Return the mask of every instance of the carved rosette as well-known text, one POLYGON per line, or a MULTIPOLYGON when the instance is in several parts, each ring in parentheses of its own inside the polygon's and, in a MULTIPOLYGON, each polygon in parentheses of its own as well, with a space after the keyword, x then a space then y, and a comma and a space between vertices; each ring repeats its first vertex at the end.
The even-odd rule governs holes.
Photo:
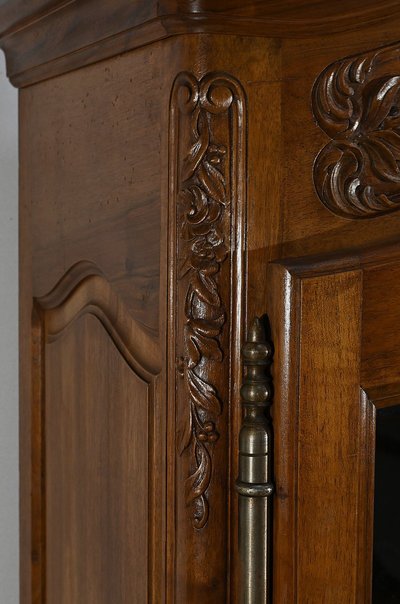
POLYGON ((400 52, 399 47, 390 47, 337 62, 328 67, 318 79, 313 91, 313 110, 317 123, 332 140, 317 155, 314 167, 314 184, 321 200, 333 213, 350 218, 367 218, 382 215, 400 208, 400 52))
POLYGON ((231 347, 228 324, 232 300, 231 283, 234 270, 231 253, 235 211, 232 207, 238 194, 237 179, 243 177, 239 157, 243 144, 244 97, 239 82, 225 74, 210 74, 198 81, 191 73, 181 73, 175 81, 171 104, 172 131, 174 140, 172 184, 175 221, 174 227, 176 244, 173 251, 174 299, 172 312, 175 317, 175 329, 177 449, 180 456, 188 455, 190 459, 185 488, 185 501, 192 511, 192 523, 195 528, 203 528, 209 517, 208 491, 213 474, 213 451, 220 437, 219 419, 226 401, 221 394, 221 386, 226 393, 229 380, 229 351, 231 347))

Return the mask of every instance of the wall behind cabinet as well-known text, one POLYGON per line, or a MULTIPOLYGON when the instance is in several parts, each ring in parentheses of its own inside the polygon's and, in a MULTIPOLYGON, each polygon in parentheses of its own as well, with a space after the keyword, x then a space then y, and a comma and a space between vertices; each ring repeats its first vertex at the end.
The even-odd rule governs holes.
POLYGON ((0 53, 0 601, 9 604, 18 604, 19 599, 18 576, 18 389, 18 360, 17 335, 18 303, 17 299, 18 259, 17 249, 18 201, 17 126, 17 90, 11 86, 5 75, 4 57, 0 53))

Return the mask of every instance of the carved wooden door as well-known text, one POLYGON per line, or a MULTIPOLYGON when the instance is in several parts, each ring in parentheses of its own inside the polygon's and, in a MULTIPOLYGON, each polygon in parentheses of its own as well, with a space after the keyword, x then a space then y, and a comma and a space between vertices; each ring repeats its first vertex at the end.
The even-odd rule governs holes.
POLYGON ((274 579, 274 602, 338 602, 377 603, 395 601, 399 599, 398 564, 398 466, 399 458, 398 425, 400 340, 399 321, 400 250, 395 246, 348 256, 323 257, 276 263, 270 266, 270 277, 273 290, 270 301, 275 347, 274 377, 275 389, 274 412, 277 504, 275 508, 274 579), (389 409, 393 429, 385 438, 385 419, 389 409), (393 457, 391 465, 383 457, 389 448, 393 457))
MULTIPOLYGON (((274 510, 274 602, 334 603, 345 602, 381 604, 400 601, 399 497, 398 478, 400 458, 399 427, 400 361, 399 298, 400 255, 397 236, 394 243, 357 247, 346 237, 348 252, 328 253, 277 261, 268 267, 269 297, 268 305, 275 349, 273 370, 275 391, 274 402, 275 468, 276 494, 274 510)), ((320 149, 313 165, 313 179, 316 193, 340 228, 354 229, 354 237, 365 228, 384 241, 398 203, 399 179, 398 151, 399 147, 398 120, 399 82, 398 46, 394 45, 337 61, 326 67, 315 81, 311 97, 315 122, 329 139, 320 149)))

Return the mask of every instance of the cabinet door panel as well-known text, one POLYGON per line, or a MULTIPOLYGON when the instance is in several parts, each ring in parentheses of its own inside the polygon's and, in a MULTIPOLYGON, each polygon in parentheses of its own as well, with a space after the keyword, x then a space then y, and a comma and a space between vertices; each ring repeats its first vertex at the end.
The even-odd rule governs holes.
POLYGON ((373 530, 375 431, 376 406, 389 405, 398 399, 398 354, 400 335, 398 328, 398 298, 395 277, 400 269, 399 253, 391 247, 344 256, 304 259, 273 264, 270 268, 271 290, 269 308, 275 346, 274 369, 275 398, 274 405, 276 499, 274 517, 274 602, 320 603, 339 602, 365 603, 371 601, 373 530))
POLYGON ((131 593, 135 592, 139 601, 146 601, 148 584, 148 488, 149 484, 147 439, 151 400, 148 385, 131 370, 97 319, 89 314, 78 320, 54 342, 46 346, 46 508, 47 544, 46 568, 48 576, 47 594, 50 602, 68 603, 82 601, 95 604, 127 601, 131 593))
POLYGON ((132 318, 105 278, 95 273, 95 266, 79 262, 46 298, 36 299, 33 326, 33 447, 32 451, 33 573, 33 586, 37 602, 68 604, 82 601, 95 604, 123 603, 133 598, 138 602, 152 601, 162 593, 165 575, 162 524, 163 492, 161 488, 159 453, 165 445, 153 418, 162 419, 161 400, 158 385, 160 361, 156 343, 132 318))

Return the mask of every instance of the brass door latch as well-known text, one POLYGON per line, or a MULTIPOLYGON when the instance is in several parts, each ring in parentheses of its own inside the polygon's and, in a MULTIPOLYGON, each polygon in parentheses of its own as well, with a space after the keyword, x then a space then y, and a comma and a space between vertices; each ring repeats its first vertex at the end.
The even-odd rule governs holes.
POLYGON ((262 319, 256 318, 250 328, 247 341, 242 349, 243 364, 247 370, 241 389, 241 396, 244 413, 239 439, 239 474, 236 484, 236 490, 239 496, 239 550, 241 574, 240 604, 267 604, 270 599, 270 575, 271 557, 270 550, 272 514, 272 497, 274 490, 272 479, 272 425, 268 410, 272 401, 272 382, 269 370, 273 354, 272 344, 267 338, 262 319))

